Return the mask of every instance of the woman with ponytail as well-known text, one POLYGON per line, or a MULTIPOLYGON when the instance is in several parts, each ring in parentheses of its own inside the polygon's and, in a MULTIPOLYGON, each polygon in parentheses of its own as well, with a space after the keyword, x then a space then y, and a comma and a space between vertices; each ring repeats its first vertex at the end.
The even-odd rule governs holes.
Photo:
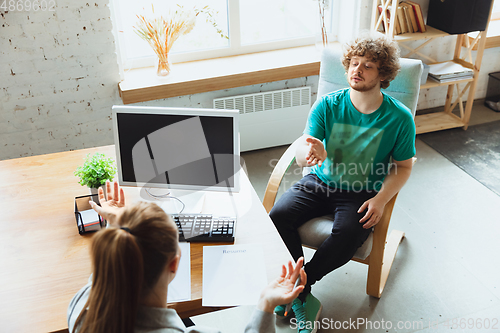
MULTIPOLYGON (((153 332, 157 333, 178 332, 213 332, 214 330, 193 326, 187 329, 174 309, 166 309, 168 284, 173 280, 177 271, 181 255, 178 243, 178 232, 175 223, 160 207, 153 203, 140 202, 126 207, 123 191, 115 181, 113 188, 107 181, 107 200, 104 196, 102 189, 99 190, 100 207, 91 202, 92 207, 111 225, 106 229, 97 232, 93 237, 91 245, 91 256, 93 272, 88 282, 73 298, 70 303, 67 316, 70 333, 124 333, 153 332)), ((302 291, 307 278, 302 268, 303 258, 300 258, 294 268, 290 261, 287 268, 283 266, 282 275, 265 288, 245 332, 275 332, 274 317, 273 311, 276 306, 292 302, 302 291), (301 284, 294 288, 294 284, 300 274, 301 284)))

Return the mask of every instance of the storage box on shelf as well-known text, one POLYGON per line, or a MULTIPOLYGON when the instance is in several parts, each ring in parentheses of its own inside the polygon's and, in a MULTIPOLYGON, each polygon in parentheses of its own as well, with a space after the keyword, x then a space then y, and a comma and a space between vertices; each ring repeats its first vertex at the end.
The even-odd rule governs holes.
POLYGON ((430 0, 428 9, 427 24, 451 34, 461 34, 473 31, 485 31, 489 20, 489 14, 493 0, 455 0, 451 1, 439 0, 430 0))
POLYGON ((489 77, 486 96, 485 101, 485 105, 496 112, 500 112, 500 72, 495 72, 493 73, 489 73, 489 77))
MULTIPOLYGON (((440 112, 415 116, 417 134, 459 127, 467 129, 470 118, 480 68, 486 40, 488 25, 486 25, 486 30, 478 32, 476 40, 470 43, 466 33, 457 35, 457 40, 452 61, 473 70, 473 78, 461 78, 453 81, 443 82, 434 81, 429 77, 426 83, 421 85, 421 89, 428 89, 441 86, 448 86, 444 111, 440 112), (455 115, 452 110, 459 106, 459 116, 455 115), (465 108, 462 98, 468 92, 465 108), (472 51, 475 46, 477 50, 474 60, 472 51)), ((385 35, 398 42, 402 50, 406 50, 407 54, 402 54, 403 58, 415 56, 420 58, 429 65, 439 62, 421 51, 422 48, 435 39, 451 35, 445 32, 430 26, 426 26, 425 32, 416 32, 396 35, 394 25, 390 23, 390 17, 395 17, 397 7, 400 1, 396 0, 373 0, 373 5, 371 27, 373 31, 383 30, 385 35), (419 41, 423 42, 415 48, 404 43, 419 41)), ((491 4, 488 19, 491 15, 491 4)))

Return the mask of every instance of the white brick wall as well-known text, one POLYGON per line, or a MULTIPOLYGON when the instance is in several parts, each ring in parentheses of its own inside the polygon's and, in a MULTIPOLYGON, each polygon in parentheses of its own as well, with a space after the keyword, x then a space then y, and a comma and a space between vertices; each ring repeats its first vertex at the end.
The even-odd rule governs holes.
POLYGON ((112 105, 120 102, 117 90, 117 85, 119 78, 113 39, 108 1, 98 1, 80 2, 65 0, 58 0, 54 11, 2 12, 0 16, 0 48, 2 64, 0 71, 0 159, 5 159, 113 143, 110 118, 112 105))

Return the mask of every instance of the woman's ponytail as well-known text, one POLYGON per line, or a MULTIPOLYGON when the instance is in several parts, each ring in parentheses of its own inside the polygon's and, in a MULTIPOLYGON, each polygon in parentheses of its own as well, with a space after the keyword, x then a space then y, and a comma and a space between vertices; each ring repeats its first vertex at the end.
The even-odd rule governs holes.
POLYGON ((87 304, 75 323, 75 328, 78 327, 83 315, 86 316, 77 332, 82 333, 105 333, 133 332, 136 318, 136 314, 143 283, 143 261, 141 251, 134 236, 128 230, 113 228, 109 228, 95 234, 92 244, 91 253, 94 266, 91 292, 87 304))

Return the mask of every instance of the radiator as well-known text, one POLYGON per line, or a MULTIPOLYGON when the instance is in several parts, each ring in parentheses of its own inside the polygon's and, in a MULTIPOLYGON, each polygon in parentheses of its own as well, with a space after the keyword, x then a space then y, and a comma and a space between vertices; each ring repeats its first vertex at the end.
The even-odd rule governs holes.
POLYGON ((239 129, 240 133, 240 151, 246 151, 271 147, 289 144, 302 135, 310 108, 311 100, 311 87, 302 87, 300 88, 288 89, 259 93, 234 96, 214 99, 213 104, 215 109, 239 109, 240 117, 239 129))

